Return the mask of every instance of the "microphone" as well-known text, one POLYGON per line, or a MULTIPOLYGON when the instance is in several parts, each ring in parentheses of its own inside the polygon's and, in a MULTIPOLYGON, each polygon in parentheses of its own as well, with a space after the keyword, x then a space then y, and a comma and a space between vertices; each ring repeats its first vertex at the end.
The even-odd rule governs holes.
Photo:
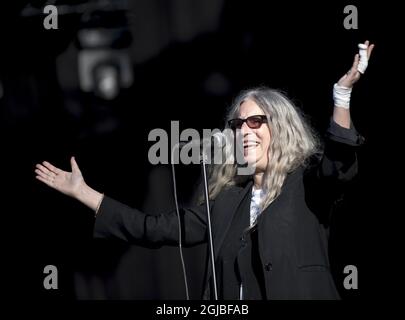
POLYGON ((193 140, 186 142, 180 142, 179 144, 179 148, 181 149, 185 147, 190 148, 197 146, 198 146, 202 149, 210 148, 215 147, 223 148, 225 146, 226 142, 226 137, 224 133, 222 132, 217 132, 207 137, 206 137, 202 139, 193 140))
POLYGON ((227 140, 225 133, 218 131, 220 132, 213 133, 201 139, 193 139, 193 140, 184 142, 184 141, 176 143, 171 152, 171 162, 177 164, 181 163, 185 165, 192 164, 199 164, 202 158, 207 159, 208 163, 212 163, 217 164, 222 163, 223 159, 222 152, 227 140))

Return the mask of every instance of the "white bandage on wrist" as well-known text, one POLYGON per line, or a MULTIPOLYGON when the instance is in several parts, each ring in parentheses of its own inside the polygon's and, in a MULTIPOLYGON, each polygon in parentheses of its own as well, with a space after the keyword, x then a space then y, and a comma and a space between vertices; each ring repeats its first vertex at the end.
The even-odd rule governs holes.
POLYGON ((341 107, 347 109, 349 109, 350 105, 350 100, 351 96, 352 88, 348 88, 343 86, 337 85, 339 84, 335 83, 333 89, 333 93, 334 105, 337 107, 341 107))
POLYGON ((357 69, 362 75, 364 73, 368 65, 368 57, 367 52, 368 46, 364 44, 358 44, 359 52, 360 59, 357 69))

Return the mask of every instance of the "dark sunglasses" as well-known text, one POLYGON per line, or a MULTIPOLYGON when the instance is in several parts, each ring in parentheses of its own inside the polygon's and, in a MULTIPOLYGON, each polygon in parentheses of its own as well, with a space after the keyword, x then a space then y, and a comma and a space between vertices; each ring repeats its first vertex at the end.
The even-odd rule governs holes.
POLYGON ((250 129, 256 129, 260 128, 263 123, 267 123, 268 121, 266 115, 254 115, 252 116, 245 118, 247 119, 242 119, 238 118, 229 120, 228 123, 229 127, 233 130, 240 129, 245 121, 250 129))

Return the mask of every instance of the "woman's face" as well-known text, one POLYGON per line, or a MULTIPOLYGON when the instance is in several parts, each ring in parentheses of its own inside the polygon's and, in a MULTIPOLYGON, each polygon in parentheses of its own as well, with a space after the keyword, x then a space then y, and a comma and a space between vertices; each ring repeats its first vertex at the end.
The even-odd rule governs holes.
MULTIPOLYGON (((266 170, 268 162, 268 150, 270 146, 271 134, 267 123, 263 123, 259 128, 255 129, 250 128, 247 124, 247 122, 244 122, 241 128, 241 132, 243 141, 244 159, 250 165, 255 167, 255 172, 263 172, 266 170)), ((244 119, 256 115, 265 115, 264 111, 252 100, 248 99, 241 104, 240 109, 239 118, 244 119)))

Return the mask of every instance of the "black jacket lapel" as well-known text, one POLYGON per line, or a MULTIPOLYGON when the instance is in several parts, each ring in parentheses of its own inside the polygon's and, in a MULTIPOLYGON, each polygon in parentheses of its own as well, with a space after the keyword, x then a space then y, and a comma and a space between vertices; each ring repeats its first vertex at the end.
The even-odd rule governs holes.
POLYGON ((215 218, 218 217, 213 223, 213 234, 214 252, 214 256, 216 260, 219 252, 232 221, 234 216, 237 211, 239 206, 247 193, 251 190, 252 185, 253 181, 249 181, 244 188, 230 192, 224 200, 222 205, 223 207, 219 208, 222 212, 217 212, 214 216, 215 218))

